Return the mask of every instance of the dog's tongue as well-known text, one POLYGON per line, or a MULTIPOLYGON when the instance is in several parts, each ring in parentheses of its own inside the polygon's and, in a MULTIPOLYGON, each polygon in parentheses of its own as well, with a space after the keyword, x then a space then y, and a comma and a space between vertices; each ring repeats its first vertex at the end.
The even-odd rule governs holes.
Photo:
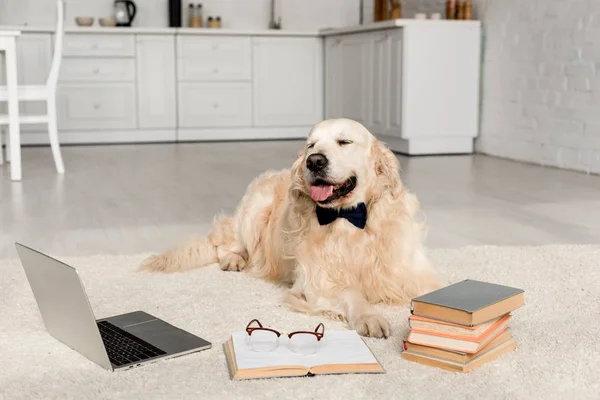
POLYGON ((328 186, 311 186, 311 196, 313 200, 318 201, 323 201, 327 199, 333 192, 334 187, 330 185, 328 186))

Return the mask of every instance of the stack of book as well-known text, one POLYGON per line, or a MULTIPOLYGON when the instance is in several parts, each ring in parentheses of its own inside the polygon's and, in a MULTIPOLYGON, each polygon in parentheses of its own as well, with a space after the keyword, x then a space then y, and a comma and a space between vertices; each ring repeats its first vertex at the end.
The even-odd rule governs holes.
POLYGON ((512 317, 511 312, 524 305, 524 291, 516 288, 473 280, 465 280, 413 299, 411 303, 411 314, 409 318, 410 332, 404 343, 402 359, 455 372, 468 372, 517 348, 508 323, 512 317))

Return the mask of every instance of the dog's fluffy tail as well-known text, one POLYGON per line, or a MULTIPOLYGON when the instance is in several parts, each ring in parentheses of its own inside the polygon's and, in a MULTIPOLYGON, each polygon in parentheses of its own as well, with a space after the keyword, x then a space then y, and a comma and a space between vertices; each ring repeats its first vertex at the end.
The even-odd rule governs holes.
POLYGON ((210 240, 208 236, 194 236, 173 248, 161 254, 152 256, 143 261, 138 270, 168 273, 178 272, 206 266, 218 262, 217 250, 210 240))

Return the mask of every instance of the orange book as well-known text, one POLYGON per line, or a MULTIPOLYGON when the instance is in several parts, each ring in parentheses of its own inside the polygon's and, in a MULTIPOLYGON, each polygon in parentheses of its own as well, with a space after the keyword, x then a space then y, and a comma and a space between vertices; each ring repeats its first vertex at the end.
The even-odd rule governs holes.
POLYGON ((472 354, 477 352, 502 332, 507 329, 511 315, 507 314, 492 325, 484 332, 477 336, 455 335, 443 332, 439 332, 427 330, 412 329, 407 339, 408 342, 416 344, 472 354))
POLYGON ((479 336, 485 332, 504 316, 498 317, 478 325, 472 326, 467 326, 420 316, 412 315, 409 318, 409 326, 413 329, 421 331, 429 331, 433 332, 446 333, 451 335, 475 337, 479 336))
POLYGON ((511 339, 512 339, 512 333, 510 328, 508 328, 498 335, 478 352, 477 353, 469 354, 461 352, 447 350, 410 343, 406 341, 402 342, 404 346, 403 350, 426 356, 431 356, 450 361, 466 363, 487 352, 499 345, 511 339))

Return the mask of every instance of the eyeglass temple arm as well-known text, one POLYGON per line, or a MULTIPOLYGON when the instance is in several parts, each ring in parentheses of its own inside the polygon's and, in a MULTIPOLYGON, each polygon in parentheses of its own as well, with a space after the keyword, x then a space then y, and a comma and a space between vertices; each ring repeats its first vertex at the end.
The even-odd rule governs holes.
POLYGON ((315 333, 317 333, 324 334, 325 328, 323 323, 319 323, 319 324, 315 329, 315 333), (319 332, 319 329, 321 329, 321 332, 319 332))
POLYGON ((258 321, 260 320, 254 319, 253 320, 249 322, 246 328, 247 331, 253 323, 256 322, 260 328, 263 328, 263 325, 258 321))

